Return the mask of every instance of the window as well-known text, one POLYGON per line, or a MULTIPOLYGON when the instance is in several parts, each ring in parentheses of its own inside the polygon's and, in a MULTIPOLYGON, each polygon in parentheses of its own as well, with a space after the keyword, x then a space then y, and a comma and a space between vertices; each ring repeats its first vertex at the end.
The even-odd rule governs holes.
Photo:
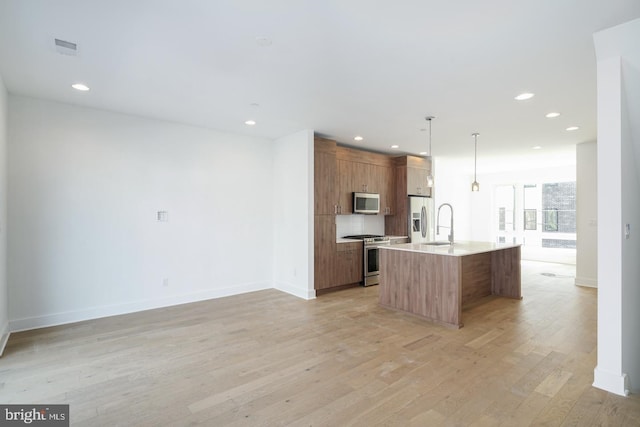
POLYGON ((499 216, 498 220, 499 224, 499 230, 501 231, 505 231, 506 217, 506 208, 500 206, 498 216, 499 216))
POLYGON ((544 210, 544 231, 549 232, 558 232, 558 210, 554 208, 555 209, 550 209, 544 210))
POLYGON ((527 230, 536 230, 537 228, 537 210, 535 209, 525 209, 524 212, 524 229, 527 230))

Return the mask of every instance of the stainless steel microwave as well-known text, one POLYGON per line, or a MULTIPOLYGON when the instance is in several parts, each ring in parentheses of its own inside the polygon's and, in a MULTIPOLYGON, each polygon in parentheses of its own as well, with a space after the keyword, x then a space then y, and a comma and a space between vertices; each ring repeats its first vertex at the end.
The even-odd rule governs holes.
POLYGON ((380 195, 376 193, 353 192, 353 213, 358 214, 378 214, 380 210, 380 195))

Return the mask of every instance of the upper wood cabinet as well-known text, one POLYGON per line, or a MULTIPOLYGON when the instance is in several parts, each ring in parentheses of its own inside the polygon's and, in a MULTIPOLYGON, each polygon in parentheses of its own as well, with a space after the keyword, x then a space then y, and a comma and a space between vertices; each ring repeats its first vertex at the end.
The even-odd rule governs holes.
POLYGON ((433 188, 427 186, 427 177, 432 171, 432 163, 431 158, 425 158, 413 156, 404 156, 395 158, 396 174, 396 179, 404 184, 399 188, 406 188, 406 195, 433 196, 433 188))
POLYGON ((393 202, 394 209, 393 214, 385 217, 385 233, 388 235, 394 235, 403 236, 409 234, 408 211, 408 195, 416 195, 434 197, 433 188, 426 187, 426 180, 427 176, 432 169, 432 163, 430 158, 424 158, 412 156, 403 156, 394 158, 395 166, 394 170, 395 180, 395 191, 390 192, 396 196, 393 202))
POLYGON ((316 138, 314 148, 314 198, 315 214, 337 214, 339 202, 338 191, 338 172, 336 154, 336 142, 320 138, 316 138))
POLYGON ((338 214, 351 214, 353 210, 353 202, 352 195, 353 189, 356 185, 357 178, 355 175, 354 163, 349 161, 339 159, 341 160, 337 160, 338 168, 338 200, 339 207, 338 214))
POLYGON ((393 171, 393 160, 389 157, 381 154, 361 151, 344 147, 337 147, 339 200, 339 214, 351 214, 353 210, 353 192, 367 192, 380 194, 380 215, 393 215, 394 198, 393 193, 395 178, 393 171))
POLYGON ((427 186, 427 178, 431 170, 423 169, 412 167, 406 166, 407 184, 407 195, 431 196, 431 188, 427 186))
POLYGON ((380 194, 380 210, 382 215, 391 215, 395 214, 395 176, 393 167, 381 166, 374 166, 374 172, 377 182, 378 193, 380 194))

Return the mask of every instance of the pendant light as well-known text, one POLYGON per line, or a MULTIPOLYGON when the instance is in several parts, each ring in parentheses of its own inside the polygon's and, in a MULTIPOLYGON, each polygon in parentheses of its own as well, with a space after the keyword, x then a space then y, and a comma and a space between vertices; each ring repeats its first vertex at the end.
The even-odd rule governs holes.
POLYGON ((432 119, 436 118, 433 116, 426 116, 426 120, 428 121, 429 125, 429 139, 428 156, 431 161, 431 163, 429 173, 427 177, 426 178, 426 186, 430 188, 434 187, 434 178, 432 173, 433 167, 433 162, 431 144, 432 137, 431 130, 431 125, 432 119))
POLYGON ((479 134, 480 133, 473 133, 472 135, 474 138, 474 181, 471 186, 471 191, 474 192, 478 192, 479 190, 479 183, 478 183, 476 178, 477 168, 477 138, 479 134))

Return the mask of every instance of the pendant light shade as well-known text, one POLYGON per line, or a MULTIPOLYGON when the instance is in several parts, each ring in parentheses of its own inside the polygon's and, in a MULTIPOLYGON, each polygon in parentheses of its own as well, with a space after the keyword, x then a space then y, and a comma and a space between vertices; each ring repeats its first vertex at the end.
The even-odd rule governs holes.
POLYGON ((480 188, 479 184, 477 181, 476 175, 477 171, 477 138, 479 134, 480 133, 473 133, 472 135, 474 138, 474 180, 471 186, 471 191, 474 192, 478 192, 480 188))
POLYGON ((433 116, 426 116, 426 120, 428 121, 429 125, 429 138, 428 155, 432 163, 430 169, 428 176, 426 178, 426 186, 431 189, 434 185, 434 178, 432 172, 433 166, 433 162, 431 146, 431 141, 432 137, 431 132, 431 125, 432 119, 436 118, 433 116))

